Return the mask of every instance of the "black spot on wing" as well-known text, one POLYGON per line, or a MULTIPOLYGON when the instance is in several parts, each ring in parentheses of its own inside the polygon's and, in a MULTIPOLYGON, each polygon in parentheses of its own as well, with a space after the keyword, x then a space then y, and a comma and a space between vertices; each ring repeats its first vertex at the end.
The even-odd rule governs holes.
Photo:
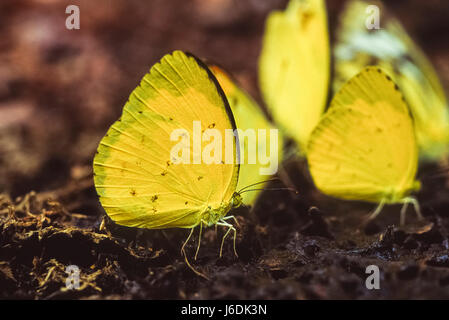
MULTIPOLYGON (((218 81, 212 72, 203 61, 198 58, 194 55, 189 52, 184 52, 188 57, 192 57, 198 64, 202 68, 207 72, 209 79, 211 79, 214 84, 219 95, 224 103, 225 109, 233 129, 234 130, 237 128, 234 116, 231 109, 230 105, 225 94, 218 81)), ((237 160, 236 167, 237 165, 237 178, 240 171, 240 164, 237 162, 240 157, 240 146, 238 134, 235 134, 236 151, 236 155, 235 159, 237 160)))

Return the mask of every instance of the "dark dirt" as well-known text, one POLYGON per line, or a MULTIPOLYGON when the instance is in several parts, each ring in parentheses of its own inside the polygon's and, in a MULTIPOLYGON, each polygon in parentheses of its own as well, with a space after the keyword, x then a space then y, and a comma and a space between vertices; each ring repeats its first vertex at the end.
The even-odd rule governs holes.
MULTIPOLYGON (((186 50, 219 63, 230 71, 250 93, 260 101, 257 85, 257 62, 265 17, 272 8, 283 8, 286 1, 197 0, 193 1, 76 1, 81 10, 81 30, 69 31, 64 28, 66 2, 62 1, 19 0, 0 2, 0 194, 0 298, 5 299, 253 299, 352 299, 449 298, 449 181, 447 176, 428 178, 442 168, 435 166, 419 169, 424 189, 417 195, 426 221, 418 222, 411 209, 405 227, 398 227, 400 206, 392 206, 385 209, 378 219, 366 225, 362 221, 374 207, 368 204, 340 201, 323 196, 315 190, 303 164, 289 163, 287 170, 301 194, 295 195, 285 191, 267 191, 253 209, 240 208, 233 212, 239 222, 237 241, 238 258, 233 255, 232 240, 226 241, 222 259, 218 255, 223 229, 205 231, 198 259, 193 260, 197 238, 186 247, 191 263, 212 280, 206 280, 194 274, 186 265, 179 250, 189 231, 180 229, 160 231, 131 229, 115 225, 106 218, 101 228, 104 212, 98 202, 92 182, 91 162, 96 146, 109 125, 117 118, 129 94, 149 67, 164 54, 176 49, 186 50), (81 268, 81 289, 74 291, 65 291, 66 267, 73 264, 81 268), (373 264, 379 266, 381 274, 381 290, 367 290, 365 268, 373 264)), ((447 41, 449 5, 446 1, 389 1, 390 6, 427 52, 442 77, 443 86, 449 88, 449 45, 447 41)), ((343 1, 328 1, 332 31, 343 1)))

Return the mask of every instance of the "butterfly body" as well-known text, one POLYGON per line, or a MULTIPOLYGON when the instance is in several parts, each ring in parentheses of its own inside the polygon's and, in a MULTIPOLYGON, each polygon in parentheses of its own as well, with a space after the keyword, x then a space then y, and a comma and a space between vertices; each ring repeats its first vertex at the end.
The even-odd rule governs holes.
POLYGON ((185 227, 187 228, 193 228, 202 223, 206 226, 209 227, 216 225, 219 222, 223 220, 223 219, 231 209, 237 208, 242 205, 242 197, 238 192, 234 193, 234 194, 229 202, 224 202, 219 205, 214 207, 211 205, 206 205, 198 220, 197 220, 195 225, 185 227))

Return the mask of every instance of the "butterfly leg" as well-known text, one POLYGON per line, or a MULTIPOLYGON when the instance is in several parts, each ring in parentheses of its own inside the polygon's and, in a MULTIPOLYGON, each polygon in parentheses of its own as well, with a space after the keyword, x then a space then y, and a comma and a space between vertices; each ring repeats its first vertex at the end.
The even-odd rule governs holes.
POLYGON ((383 199, 376 208, 371 214, 368 218, 369 221, 372 220, 377 217, 382 210, 385 204, 385 202, 383 199))
POLYGON ((229 233, 231 229, 229 227, 228 229, 224 236, 223 236, 220 248, 220 252, 219 256, 222 257, 222 251, 225 239, 229 233))
POLYGON ((418 218, 418 220, 422 220, 423 218, 423 216, 422 216, 419 203, 416 198, 412 197, 407 197, 403 199, 404 207, 406 203, 407 204, 412 204, 414 207, 416 214, 418 218))
POLYGON ((224 243, 224 241, 227 236, 231 230, 234 232, 234 241, 233 245, 234 253, 238 258, 238 255, 236 251, 236 230, 233 226, 222 219, 221 218, 221 222, 217 222, 217 225, 223 226, 228 228, 228 229, 224 236, 223 236, 221 245, 220 250, 220 258, 222 255, 222 250, 224 243))
POLYGON ((403 205, 400 212, 400 224, 401 226, 405 225, 406 211, 408 206, 410 202, 406 200, 406 201, 403 202, 403 205))
POLYGON ((197 248, 195 254, 194 260, 198 259, 197 258, 198 253, 200 248, 201 242, 202 231, 203 225, 203 220, 201 220, 200 226, 200 230, 198 239, 198 243, 197 248))
POLYGON ((194 228, 192 228, 189 234, 189 235, 184 243, 181 248, 181 253, 184 257, 186 263, 189 268, 196 274, 206 279, 206 280, 210 280, 207 276, 198 271, 189 263, 185 250, 185 246, 188 242, 193 234, 194 228))
POLYGON ((409 204, 411 204, 413 205, 419 221, 423 219, 423 216, 422 216, 419 204, 416 198, 412 197, 406 197, 401 201, 403 204, 401 211, 400 225, 404 225, 405 223, 405 216, 406 210, 409 204))
POLYGON ((224 220, 233 219, 237 226, 240 227, 240 226, 235 216, 231 215, 232 216, 227 216, 222 218, 221 220, 226 221, 224 220))
POLYGON ((422 220, 423 218, 420 208, 419 202, 418 202, 416 198, 412 197, 410 197, 410 201, 414 207, 415 209, 415 211, 419 220, 422 220))
POLYGON ((184 254, 185 256, 185 247, 188 242, 190 239, 194 231, 194 228, 192 228, 189 234, 189 235, 183 244, 181 248, 181 254, 184 254))

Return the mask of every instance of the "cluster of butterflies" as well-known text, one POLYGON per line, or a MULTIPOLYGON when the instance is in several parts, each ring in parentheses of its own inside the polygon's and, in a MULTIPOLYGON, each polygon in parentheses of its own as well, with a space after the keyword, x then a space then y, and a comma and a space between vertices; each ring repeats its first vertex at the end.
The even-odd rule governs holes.
MULTIPOLYGON (((270 122, 257 104, 226 72, 216 65, 207 65, 192 55, 179 51, 167 55, 154 65, 131 94, 120 119, 112 125, 100 143, 93 165, 95 185, 104 209, 111 219, 120 225, 153 229, 174 228, 191 228, 190 237, 195 227, 220 225, 236 232, 227 215, 232 208, 242 204, 253 205, 260 192, 238 192, 253 184, 268 178, 259 174, 260 164, 223 163, 203 165, 173 164, 170 158, 170 132, 177 128, 192 128, 192 121, 200 119, 204 130, 212 124, 215 129, 281 129, 283 141, 286 136, 296 143, 298 156, 306 158, 315 186, 325 194, 343 199, 368 201, 379 204, 373 215, 379 213, 383 205, 397 203, 414 204, 419 215, 419 208, 411 193, 421 188, 416 176, 419 161, 442 161, 449 154, 449 114, 443 89, 432 66, 423 53, 412 41, 398 21, 386 15, 381 3, 376 3, 381 9, 381 29, 368 30, 365 25, 368 2, 349 0, 344 11, 333 50, 334 77, 330 78, 331 58, 326 11, 324 0, 291 0, 286 10, 273 12, 267 18, 259 67, 260 86, 264 100, 276 126, 270 122), (336 93, 327 109, 328 94, 331 90, 336 93)), ((235 138, 234 149, 239 149, 235 138)))

